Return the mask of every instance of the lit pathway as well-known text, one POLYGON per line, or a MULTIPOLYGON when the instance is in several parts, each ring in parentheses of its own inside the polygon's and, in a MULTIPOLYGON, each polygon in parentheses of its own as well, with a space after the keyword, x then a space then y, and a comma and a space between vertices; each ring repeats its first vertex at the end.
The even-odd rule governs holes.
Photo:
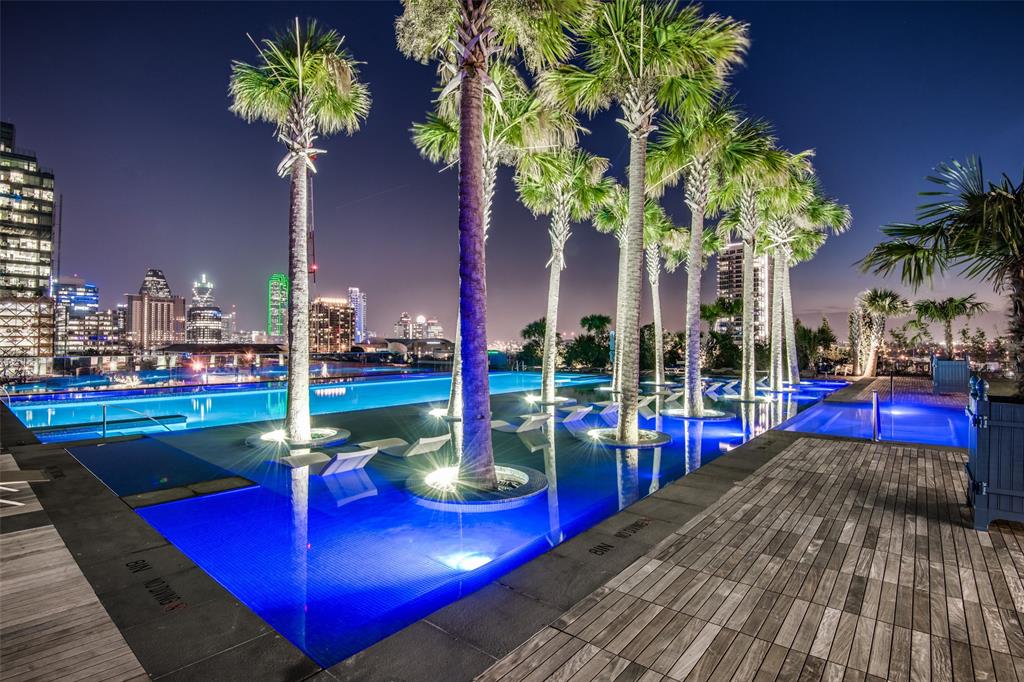
POLYGON ((1024 680, 1024 528, 994 523, 990 534, 971 531, 964 502, 963 451, 803 438, 731 489, 728 493, 606 584, 481 675, 483 680, 706 680, 841 679, 948 680, 973 679, 1024 680))
MULTIPOLYGON (((892 377, 893 391, 897 399, 901 401, 929 405, 958 408, 966 406, 968 400, 966 392, 962 393, 940 394, 936 395, 932 393, 932 382, 930 378, 924 377, 892 377)), ((857 399, 863 401, 871 401, 872 391, 878 391, 880 400, 890 400, 890 377, 878 377, 860 393, 857 399)))

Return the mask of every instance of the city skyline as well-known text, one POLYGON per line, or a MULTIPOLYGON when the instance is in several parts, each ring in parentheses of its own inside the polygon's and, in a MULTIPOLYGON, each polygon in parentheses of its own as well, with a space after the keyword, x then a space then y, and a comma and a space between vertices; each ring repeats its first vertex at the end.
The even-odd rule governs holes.
MULTIPOLYGON (((367 327, 380 331, 403 310, 432 310, 447 329, 454 329, 456 300, 454 172, 442 172, 417 156, 407 129, 429 109, 434 70, 406 60, 394 47, 392 22, 399 4, 213 6, 199 25, 167 6, 71 5, 52 23, 38 6, 6 3, 1 11, 10 36, 2 48, 4 116, 19 126, 19 139, 56 172, 65 204, 63 272, 81 272, 107 293, 131 291, 142 267, 161 267, 180 292, 201 272, 213 273, 225 300, 237 304, 239 328, 260 329, 266 276, 285 267, 285 184, 272 174, 279 145, 245 126, 227 111, 226 84, 230 61, 252 52, 244 33, 261 34, 296 15, 316 15, 346 35, 377 100, 363 133, 329 139, 315 186, 319 274, 310 297, 339 295, 355 282, 373 299, 367 327), (90 53, 94 69, 72 69, 74 55, 88 52, 82 40, 114 43, 115 37, 127 50, 161 52, 184 39, 204 47, 189 53, 187 68, 158 66, 161 95, 135 64, 102 90, 104 97, 84 97, 82 89, 101 87, 94 73, 111 79, 113 52, 90 53), (147 156, 107 154, 125 137, 146 141, 147 156), (44 38, 69 47, 38 60, 26 46, 44 38), (83 100, 79 117, 64 118, 68 96, 83 100), (66 87, 38 88, 72 71, 77 79, 66 87), (206 149, 219 149, 205 169, 193 157, 206 149), (105 112, 114 105, 126 115, 114 127, 105 112), (169 96, 182 104, 171 111, 161 105, 169 96), (176 201, 173 213, 152 210, 176 201), (110 187, 119 187, 117 202, 110 200, 110 187), (117 259, 103 258, 116 245, 117 259)), ((1011 5, 940 5, 923 17, 898 4, 869 6, 708 3, 708 9, 752 22, 751 53, 734 78, 738 104, 776 122, 782 144, 792 149, 817 147, 816 163, 826 189, 853 210, 853 231, 828 243, 816 260, 793 271, 796 315, 809 324, 826 315, 842 337, 854 295, 878 280, 849 269, 879 239, 878 226, 911 218, 924 177, 937 162, 978 152, 992 173, 1011 172, 1024 152, 1024 124, 1012 117, 983 120, 983 111, 1019 112, 1024 94, 1001 86, 1012 64, 1012 29, 1023 10, 1011 5), (955 54, 907 52, 911 39, 943 43, 959 29, 973 27, 993 35, 965 61, 955 54), (861 27, 875 35, 870 51, 850 42, 861 27), (951 103, 943 94, 945 82, 959 82, 963 96, 951 103), (922 110, 930 115, 910 131, 900 124, 922 110)), ((506 168, 500 174, 491 239, 490 338, 515 338, 543 303, 544 220, 534 220, 518 203, 506 168)), ((615 241, 579 224, 569 246, 560 328, 573 331, 581 315, 614 309, 615 241)), ((582 144, 612 160, 612 172, 621 177, 626 158, 612 113, 582 122, 592 131, 582 144)), ((684 272, 663 278, 666 329, 681 329, 684 272)), ((1003 302, 984 289, 979 295, 994 303, 993 311, 970 324, 1003 330, 1003 302)), ((947 278, 919 295, 937 297, 971 292, 972 284, 947 278)), ((681 194, 672 191, 663 202, 678 222, 686 223, 681 194)), ((704 300, 714 297, 714 278, 704 277, 704 300)), ((883 284, 906 291, 893 277, 883 284)))

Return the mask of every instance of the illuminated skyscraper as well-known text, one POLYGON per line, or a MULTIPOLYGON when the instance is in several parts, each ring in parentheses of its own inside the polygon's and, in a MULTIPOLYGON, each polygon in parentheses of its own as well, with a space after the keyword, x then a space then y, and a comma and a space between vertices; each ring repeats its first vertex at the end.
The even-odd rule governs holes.
POLYGON ((267 319, 267 334, 271 337, 283 338, 287 336, 289 291, 289 279, 284 273, 274 273, 268 278, 267 319))
POLYGON ((14 148, 15 129, 11 123, 0 123, 0 377, 47 372, 53 354, 54 312, 52 300, 49 296, 53 246, 54 212, 54 177, 52 172, 39 167, 34 153, 14 148))
POLYGON ((223 338, 222 310, 213 304, 215 299, 213 295, 214 283, 203 274, 200 281, 194 282, 192 304, 189 309, 186 334, 188 342, 205 344, 222 342, 223 338))
MULTIPOLYGON (((717 255, 717 297, 732 301, 743 299, 743 283, 742 279, 743 257, 743 244, 739 242, 730 244, 717 255)), ((753 268, 753 316, 754 338, 759 341, 767 340, 768 308, 767 304, 769 268, 766 255, 754 257, 753 268)), ((738 337, 742 335, 742 315, 737 317, 721 318, 715 322, 715 330, 720 333, 729 332, 738 337)))
POLYGON ((310 353, 338 353, 350 351, 354 341, 353 331, 355 314, 353 306, 345 298, 336 298, 318 297, 310 305, 310 353))
POLYGON ((354 311, 354 339, 357 344, 367 340, 366 331, 366 304, 367 306, 366 293, 355 287, 348 288, 348 300, 354 311))
POLYGON ((166 345, 183 341, 185 337, 185 297, 173 295, 162 270, 150 269, 146 274, 138 295, 128 295, 128 321, 131 340, 136 347, 145 350, 151 350, 166 345))

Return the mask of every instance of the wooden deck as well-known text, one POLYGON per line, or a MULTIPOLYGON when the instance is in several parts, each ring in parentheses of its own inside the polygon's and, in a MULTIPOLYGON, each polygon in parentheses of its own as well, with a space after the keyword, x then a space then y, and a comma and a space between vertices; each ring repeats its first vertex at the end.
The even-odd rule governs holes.
POLYGON ((810 438, 802 438, 563 616, 482 674, 480 680, 701 680, 982 680, 1024 680, 1024 528, 993 524, 990 534, 971 531, 965 499, 962 451, 810 438))
MULTIPOLYGON (((0 677, 6 682, 36 680, 120 680, 149 679, 130 648, 102 605, 53 525, 45 525, 0 534, 0 677)), ((39 503, 29 485, 17 485, 16 498, 25 506, 4 506, 4 517, 40 510, 39 503)), ((1 455, 0 466, 13 467, 13 459, 8 455, 1 455)))
POLYGON ((889 377, 878 377, 865 388, 859 395, 857 399, 861 401, 870 401, 872 397, 872 392, 877 390, 880 400, 889 400, 894 393, 897 400, 916 403, 946 407, 961 408, 967 406, 968 398, 967 393, 937 394, 932 394, 932 380, 926 377, 893 377, 891 382, 889 377))

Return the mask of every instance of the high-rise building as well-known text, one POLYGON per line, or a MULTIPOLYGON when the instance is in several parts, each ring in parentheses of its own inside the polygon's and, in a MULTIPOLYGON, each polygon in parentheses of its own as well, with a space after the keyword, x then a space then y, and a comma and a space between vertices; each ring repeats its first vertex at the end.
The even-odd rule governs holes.
POLYGON ((434 339, 439 338, 443 338, 444 334, 443 327, 435 317, 426 318, 422 325, 422 338, 434 339))
POLYGON ((53 249, 54 207, 54 177, 52 171, 39 167, 35 153, 15 148, 15 130, 12 124, 4 122, 0 124, 0 377, 45 373, 49 369, 53 352, 54 320, 53 302, 49 296, 53 249))
POLYGON ((367 304, 366 293, 355 287, 350 287, 348 290, 348 299, 354 311, 354 339, 356 343, 361 343, 367 341, 366 326, 366 308, 367 304))
POLYGON ((121 330, 117 328, 117 320, 113 310, 99 311, 99 292, 97 286, 76 276, 62 276, 53 284, 53 296, 55 311, 55 325, 54 354, 58 356, 77 355, 85 353, 111 353, 123 350, 123 342, 121 330))
POLYGON ((236 342, 238 337, 237 322, 237 313, 236 306, 232 303, 230 312, 222 314, 222 340, 225 342, 236 342))
POLYGON ((396 338, 409 339, 414 338, 414 323, 413 319, 408 312, 402 312, 398 320, 394 326, 394 335, 396 338))
POLYGON ((310 305, 310 353, 338 353, 350 351, 354 341, 355 312, 353 306, 345 298, 336 298, 318 297, 310 305))
POLYGON ((199 343, 203 344, 220 343, 223 339, 223 317, 221 309, 214 305, 214 283, 203 274, 200 281, 194 282, 192 303, 188 311, 186 330, 186 337, 189 343, 199 343))
MULTIPOLYGON (((717 297, 732 301, 743 301, 743 243, 739 242, 730 244, 717 255, 717 297)), ((767 256, 755 256, 753 264, 753 316, 754 338, 759 341, 767 340, 768 307, 767 303, 769 270, 767 256)), ((721 333, 730 333, 737 337, 742 335, 742 316, 721 318, 715 322, 715 330, 721 333)))
POLYGON ((289 278, 283 273, 273 273, 268 280, 267 309, 267 335, 273 338, 283 338, 287 336, 288 322, 289 288, 289 278))
POLYGON ((143 350, 152 350, 164 345, 181 342, 185 337, 185 297, 173 295, 162 271, 150 268, 146 274, 138 295, 128 295, 128 325, 130 338, 133 345, 143 350))
POLYGON ((53 284, 53 297, 56 308, 63 309, 66 314, 79 318, 98 311, 99 307, 99 292, 97 286, 76 276, 62 276, 53 284))

